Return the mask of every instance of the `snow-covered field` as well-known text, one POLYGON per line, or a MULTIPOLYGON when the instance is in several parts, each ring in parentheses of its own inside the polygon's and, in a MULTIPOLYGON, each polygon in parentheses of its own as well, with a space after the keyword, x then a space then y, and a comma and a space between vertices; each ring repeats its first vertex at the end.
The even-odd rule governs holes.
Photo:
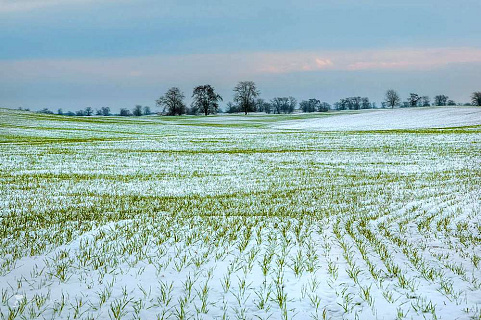
POLYGON ((435 108, 431 107, 371 110, 364 110, 354 114, 340 114, 334 117, 315 118, 307 120, 289 121, 283 122, 275 125, 277 128, 290 129, 303 129, 328 131, 349 130, 382 130, 405 129, 436 128, 442 128, 466 126, 477 125, 481 125, 481 108, 465 107, 453 106, 455 107, 441 107, 435 108))
POLYGON ((358 114, 270 116, 221 116, 213 117, 71 118, 0 109, 0 319, 398 319, 481 319, 481 108, 427 108, 362 112, 358 114), (419 129, 383 131, 402 128, 419 129))

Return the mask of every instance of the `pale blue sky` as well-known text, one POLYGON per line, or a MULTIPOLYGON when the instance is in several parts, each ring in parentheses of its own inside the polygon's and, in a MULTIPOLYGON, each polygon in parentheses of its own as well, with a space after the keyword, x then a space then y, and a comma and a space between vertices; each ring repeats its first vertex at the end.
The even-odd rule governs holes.
POLYGON ((95 108, 107 105, 116 110, 137 104, 150 105, 171 86, 179 86, 189 97, 193 86, 211 82, 228 102, 237 81, 254 79, 267 100, 275 96, 293 95, 300 100, 315 97, 331 103, 345 96, 368 96, 375 101, 380 101, 385 90, 392 87, 398 90, 404 98, 411 92, 432 96, 443 93, 459 101, 468 101, 471 91, 481 90, 481 0, 448 1, 444 0, 394 1, 361 0, 293 1, 194 1, 32 0, 0 0, 0 106, 77 109, 89 105, 95 108))

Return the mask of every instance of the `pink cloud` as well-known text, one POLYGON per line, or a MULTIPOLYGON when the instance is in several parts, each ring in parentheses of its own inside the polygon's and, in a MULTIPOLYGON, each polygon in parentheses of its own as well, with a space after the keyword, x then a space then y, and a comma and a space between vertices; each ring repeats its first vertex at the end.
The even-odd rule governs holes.
POLYGON ((250 54, 244 54, 254 70, 263 73, 279 73, 302 72, 329 70, 345 70, 349 71, 366 70, 377 70, 381 69, 392 70, 429 69, 442 67, 450 64, 461 63, 481 63, 481 49, 464 47, 466 48, 459 48, 411 49, 412 48, 400 49, 392 49, 349 51, 292 52, 268 53, 257 53, 255 57, 250 54))
POLYGON ((292 53, 262 53, 257 55, 258 59, 254 63, 254 70, 261 73, 281 73, 300 72, 317 71, 327 69, 333 67, 334 63, 328 58, 322 58, 315 53, 307 52, 294 52, 292 53))
POLYGON ((84 59, 48 59, 5 61, 0 61, 0 78, 6 81, 33 79, 66 79, 70 81, 89 81, 93 79, 111 81, 128 81, 147 82, 164 81, 181 82, 186 80, 199 81, 206 79, 217 79, 221 81, 232 81, 264 74, 278 74, 298 72, 321 72, 327 70, 343 70, 347 71, 370 70, 412 70, 440 68, 451 64, 468 63, 481 63, 481 49, 475 48, 439 48, 437 49, 394 49, 386 50, 297 52, 267 52, 224 54, 206 54, 175 56, 162 55, 126 58, 84 59))
POLYGON ((316 57, 315 61, 318 67, 322 68, 323 67, 328 66, 332 66, 333 64, 331 60, 329 59, 323 59, 325 60, 317 58, 316 57))

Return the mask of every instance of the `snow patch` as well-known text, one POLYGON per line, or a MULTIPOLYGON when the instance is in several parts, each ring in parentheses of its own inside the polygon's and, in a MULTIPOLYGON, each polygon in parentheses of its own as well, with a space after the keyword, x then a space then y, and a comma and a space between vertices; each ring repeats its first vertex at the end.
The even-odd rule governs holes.
POLYGON ((477 107, 459 107, 414 108, 371 110, 364 110, 354 114, 340 114, 336 116, 301 120, 284 121, 275 125, 275 128, 282 129, 300 129, 330 131, 369 130, 417 129, 426 128, 442 128, 466 126, 481 125, 481 108, 477 107))

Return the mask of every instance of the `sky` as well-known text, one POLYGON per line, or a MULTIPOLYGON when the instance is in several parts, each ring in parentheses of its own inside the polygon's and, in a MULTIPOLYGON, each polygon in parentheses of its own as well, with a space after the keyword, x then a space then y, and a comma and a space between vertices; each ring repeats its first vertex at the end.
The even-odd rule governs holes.
POLYGON ((211 83, 224 99, 224 104, 231 100, 236 82, 248 80, 255 81, 264 99, 294 95, 299 100, 314 98, 331 103, 348 96, 365 96, 380 104, 387 89, 396 89, 405 100, 411 92, 431 96, 443 93, 458 102, 468 102, 471 92, 481 91, 481 0, 402 0, 291 0, 244 1, 210 0, 198 1, 174 0, 0 0, 0 107, 76 110, 89 106, 96 108, 107 106, 116 111, 122 108, 132 108, 138 104, 151 106, 155 110, 155 101, 171 87, 178 86, 184 93, 188 104, 194 86, 211 83))

